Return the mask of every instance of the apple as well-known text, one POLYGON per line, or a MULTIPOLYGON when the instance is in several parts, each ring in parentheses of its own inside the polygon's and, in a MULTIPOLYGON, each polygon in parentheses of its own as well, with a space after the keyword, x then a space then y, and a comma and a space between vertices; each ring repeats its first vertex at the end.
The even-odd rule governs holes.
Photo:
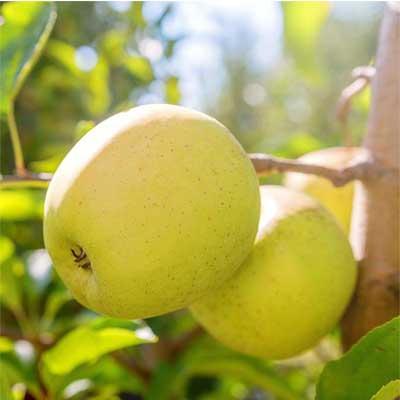
POLYGON ((302 193, 277 186, 262 186, 261 191, 261 215, 257 237, 252 251, 237 272, 221 287, 193 304, 190 308, 194 316, 210 334, 228 347, 246 354, 273 359, 284 359, 297 355, 313 346, 336 325, 343 313, 352 295, 356 280, 356 266, 347 237, 332 215, 315 200, 302 193))
MULTIPOLYGON (((349 234, 351 220, 354 189, 354 182, 351 182, 342 187, 335 187, 331 182, 324 178, 313 175, 297 173, 287 173, 285 179, 285 186, 289 188, 305 192, 318 200, 332 212, 341 224, 345 231, 349 234)), ((334 168, 342 168, 348 166, 354 159, 362 154, 363 149, 356 147, 334 147, 320 150, 309 153, 299 158, 300 161, 311 164, 334 168)))
POLYGON ((234 273, 251 250, 257 231, 260 201, 256 174, 246 154, 234 137, 221 123, 202 113, 178 106, 166 105, 145 105, 115 115, 96 126, 74 146, 58 168, 49 186, 45 200, 44 237, 46 247, 57 271, 76 299, 85 306, 97 312, 116 317, 133 319, 150 317, 173 311, 187 306, 221 284, 234 273))

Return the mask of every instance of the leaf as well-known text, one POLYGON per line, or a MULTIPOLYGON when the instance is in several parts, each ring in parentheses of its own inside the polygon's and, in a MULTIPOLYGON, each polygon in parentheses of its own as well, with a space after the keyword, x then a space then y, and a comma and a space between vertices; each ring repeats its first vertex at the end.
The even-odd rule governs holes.
POLYGON ((2 371, 0 375, 0 398, 6 400, 14 400, 13 395, 11 391, 11 384, 8 372, 7 370, 3 368, 2 371))
POLYGON ((67 334, 52 348, 45 352, 42 359, 49 372, 56 375, 67 374, 83 363, 92 362, 107 353, 126 347, 144 343, 155 342, 156 338, 149 329, 130 321, 124 321, 105 318, 99 318, 89 324, 75 329, 67 334))
POLYGON ((231 351, 207 338, 202 339, 187 349, 182 357, 175 363, 166 365, 160 364, 152 376, 146 400, 166 400, 173 397, 184 398, 185 388, 188 381, 192 376, 215 376, 222 377, 226 376, 245 383, 249 385, 258 387, 282 400, 301 400, 303 397, 293 390, 285 378, 279 374, 272 364, 268 361, 245 355, 231 351))
POLYGON ((316 46, 319 36, 320 30, 329 13, 329 2, 282 2, 284 21, 284 35, 286 48, 293 54, 296 63, 302 71, 306 73, 308 77, 313 78, 315 73, 319 70, 315 70, 316 58, 316 46))
POLYGON ((57 289, 59 290, 54 290, 49 294, 45 304, 44 310, 41 322, 43 324, 42 329, 44 330, 49 328, 54 320, 58 312, 64 304, 72 299, 71 293, 63 288, 57 289))
POLYGON ((23 382, 26 386, 29 391, 37 398, 39 398, 40 394, 38 383, 35 378, 34 369, 29 365, 24 364, 18 356, 13 352, 9 352, 5 353, 2 353, 0 359, 0 387, 0 398, 3 400, 3 395, 6 389, 3 385, 10 388, 16 383, 23 382))
POLYGON ((274 155, 283 157, 292 158, 296 158, 301 156, 306 153, 314 151, 319 149, 323 147, 323 143, 314 136, 310 134, 306 133, 297 133, 288 138, 288 139, 283 146, 280 147, 273 152, 274 155))
POLYGON ((24 267, 21 261, 15 257, 9 259, 1 264, 0 275, 1 275, 0 286, 0 303, 4 304, 11 310, 15 313, 19 313, 22 307, 22 300, 23 292, 21 282, 21 277, 25 274, 24 267))
POLYGON ((126 57, 124 61, 124 65, 129 72, 130 72, 143 82, 150 82, 153 78, 153 73, 151 65, 147 59, 143 57, 137 56, 129 56, 131 57, 126 57))
POLYGON ((279 376, 275 369, 260 359, 236 353, 233 353, 219 356, 201 357, 197 362, 190 366, 191 374, 219 375, 227 375, 231 376, 258 387, 270 393, 283 400, 300 400, 301 397, 293 391, 283 377, 279 376))
POLYGON ((6 337, 2 336, 0 336, 0 353, 6 353, 14 350, 14 345, 13 341, 6 337))
POLYGON ((175 388, 173 387, 173 383, 178 380, 179 375, 182 373, 182 366, 179 362, 172 365, 164 363, 160 363, 157 367, 153 372, 151 381, 146 395, 145 400, 166 400, 173 397, 171 394, 175 388))
POLYGON ((383 325, 374 329, 365 336, 347 353, 340 359, 327 364, 322 373, 317 386, 317 393, 316 400, 362 400, 369 399, 384 385, 391 381, 399 378, 399 370, 398 359, 399 351, 400 317, 397 317, 383 325))
POLYGON ((113 389, 117 392, 140 392, 142 389, 142 384, 138 377, 134 375, 123 366, 117 362, 110 356, 105 356, 93 363, 89 364, 83 364, 74 369, 71 373, 63 375, 48 375, 42 377, 49 391, 54 399, 61 399, 65 398, 65 391, 66 387, 75 382, 83 379, 90 380, 92 387, 99 391, 105 388, 109 389, 113 389))
POLYGON ((76 125, 74 138, 76 143, 79 140, 88 132, 95 126, 95 122, 91 120, 82 120, 80 121, 79 121, 77 125, 76 125))
POLYGON ((395 380, 382 387, 377 394, 372 397, 371 400, 395 400, 399 398, 400 396, 400 380, 395 380))
POLYGON ((173 76, 168 78, 166 82, 166 86, 165 90, 166 92, 165 96, 168 103, 172 104, 176 104, 180 103, 181 95, 178 83, 178 78, 173 76))
POLYGON ((93 69, 86 71, 79 69, 75 62, 76 56, 76 49, 69 44, 61 41, 52 39, 49 43, 45 53, 63 66, 66 72, 76 79, 76 89, 80 91, 83 87, 85 96, 89 97, 85 103, 90 111, 93 115, 101 115, 106 111, 110 103, 110 96, 108 87, 109 71, 108 64, 104 57, 98 55, 97 63, 93 69))
POLYGON ((0 265, 1 265, 7 260, 12 257, 15 251, 15 246, 13 242, 8 238, 4 236, 0 236, 0 265))
POLYGON ((0 28, 0 55, 1 63, 0 86, 0 113, 7 113, 10 105, 18 93, 26 77, 39 57, 53 28, 56 17, 55 7, 52 3, 38 2, 10 2, 2 5, 2 13, 4 21, 0 28))
POLYGON ((23 221, 33 219, 42 219, 43 215, 44 193, 42 190, 29 190, 14 189, 10 190, 0 190, 0 220, 23 221))

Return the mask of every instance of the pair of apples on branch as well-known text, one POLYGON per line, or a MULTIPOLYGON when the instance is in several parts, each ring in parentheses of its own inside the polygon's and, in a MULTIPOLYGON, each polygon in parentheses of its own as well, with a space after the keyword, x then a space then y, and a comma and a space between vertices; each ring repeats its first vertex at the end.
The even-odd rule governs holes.
MULTIPOLYGON (((115 317, 134 319, 151 317, 188 307, 199 322, 208 332, 229 347, 245 353, 275 359, 292 357, 313 346, 337 324, 350 301, 356 282, 356 265, 347 236, 352 200, 352 184, 337 189, 321 178, 293 173, 286 177, 286 186, 260 186, 253 165, 236 139, 222 124, 207 115, 181 107, 166 105, 148 105, 115 115, 96 126, 77 143, 60 165, 51 182, 46 196, 44 228, 45 244, 60 276, 79 302, 94 311, 115 317), (302 192, 308 192, 325 204, 328 208, 302 192)), ((355 149, 330 149, 305 156, 304 161, 334 167, 336 163, 347 163, 354 155, 355 149)))

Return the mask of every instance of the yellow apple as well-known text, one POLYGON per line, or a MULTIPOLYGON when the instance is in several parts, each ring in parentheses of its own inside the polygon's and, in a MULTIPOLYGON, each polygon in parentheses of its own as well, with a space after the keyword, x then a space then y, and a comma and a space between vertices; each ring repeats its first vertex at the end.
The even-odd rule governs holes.
POLYGON ((356 266, 349 243, 345 234, 331 214, 312 198, 302 193, 276 186, 262 186, 261 191, 261 215, 257 237, 252 251, 238 271, 224 285, 193 304, 190 308, 195 317, 209 333, 230 348, 247 354, 274 359, 282 359, 294 356, 312 347, 337 324, 351 297, 356 282, 356 266))
MULTIPOLYGON (((297 173, 287 173, 285 179, 285 186, 289 188, 305 192, 318 200, 333 213, 347 233, 349 233, 351 220, 354 188, 354 182, 351 182, 342 187, 335 187, 331 182, 324 178, 313 175, 297 173)), ((334 147, 320 150, 309 153, 299 158, 299 160, 305 163, 334 168, 342 168, 347 166, 357 157, 362 154, 363 149, 356 147, 334 147)))
POLYGON ((218 286, 234 273, 251 250, 256 235, 259 216, 259 198, 258 181, 251 163, 244 151, 229 131, 216 120, 202 113, 181 107, 168 105, 146 105, 115 115, 96 126, 75 145, 60 165, 49 186, 45 203, 44 234, 45 244, 59 274, 76 299, 88 308, 107 315, 124 318, 143 318, 170 312, 189 305, 210 290, 218 286))

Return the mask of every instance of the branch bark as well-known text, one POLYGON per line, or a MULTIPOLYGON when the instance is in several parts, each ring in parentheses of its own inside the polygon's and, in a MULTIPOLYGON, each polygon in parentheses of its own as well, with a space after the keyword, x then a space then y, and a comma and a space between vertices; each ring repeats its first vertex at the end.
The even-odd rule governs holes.
POLYGON ((355 80, 345 88, 343 90, 339 99, 337 106, 336 114, 342 126, 342 133, 343 143, 347 146, 351 146, 353 142, 348 124, 348 118, 351 107, 351 103, 353 98, 359 93, 363 91, 368 85, 375 74, 375 68, 370 66, 364 66, 362 67, 357 67, 352 71, 352 75, 355 80))
POLYGON ((48 185, 53 175, 45 173, 35 174, 27 172, 23 176, 19 175, 10 175, 0 176, 0 188, 16 188, 20 187, 43 188, 47 188, 48 185))
POLYGON ((323 177, 329 180, 336 186, 342 186, 353 180, 363 180, 374 179, 382 176, 391 177, 396 175, 396 170, 389 168, 384 168, 370 156, 369 152, 365 151, 359 158, 355 159, 353 163, 347 167, 338 169, 305 163, 299 160, 295 160, 280 158, 264 154, 250 154, 250 158, 255 168, 258 175, 265 175, 274 172, 297 172, 316 175, 323 177))
POLYGON ((400 145, 399 141, 400 127, 400 7, 394 3, 389 3, 386 8, 382 25, 376 61, 376 73, 372 83, 372 93, 371 108, 363 146, 384 167, 397 171, 396 179, 373 179, 359 183, 356 188, 351 234, 351 240, 356 257, 359 263, 359 279, 355 294, 342 322, 343 345, 346 350, 370 330, 399 314, 399 189, 399 159, 400 145))

